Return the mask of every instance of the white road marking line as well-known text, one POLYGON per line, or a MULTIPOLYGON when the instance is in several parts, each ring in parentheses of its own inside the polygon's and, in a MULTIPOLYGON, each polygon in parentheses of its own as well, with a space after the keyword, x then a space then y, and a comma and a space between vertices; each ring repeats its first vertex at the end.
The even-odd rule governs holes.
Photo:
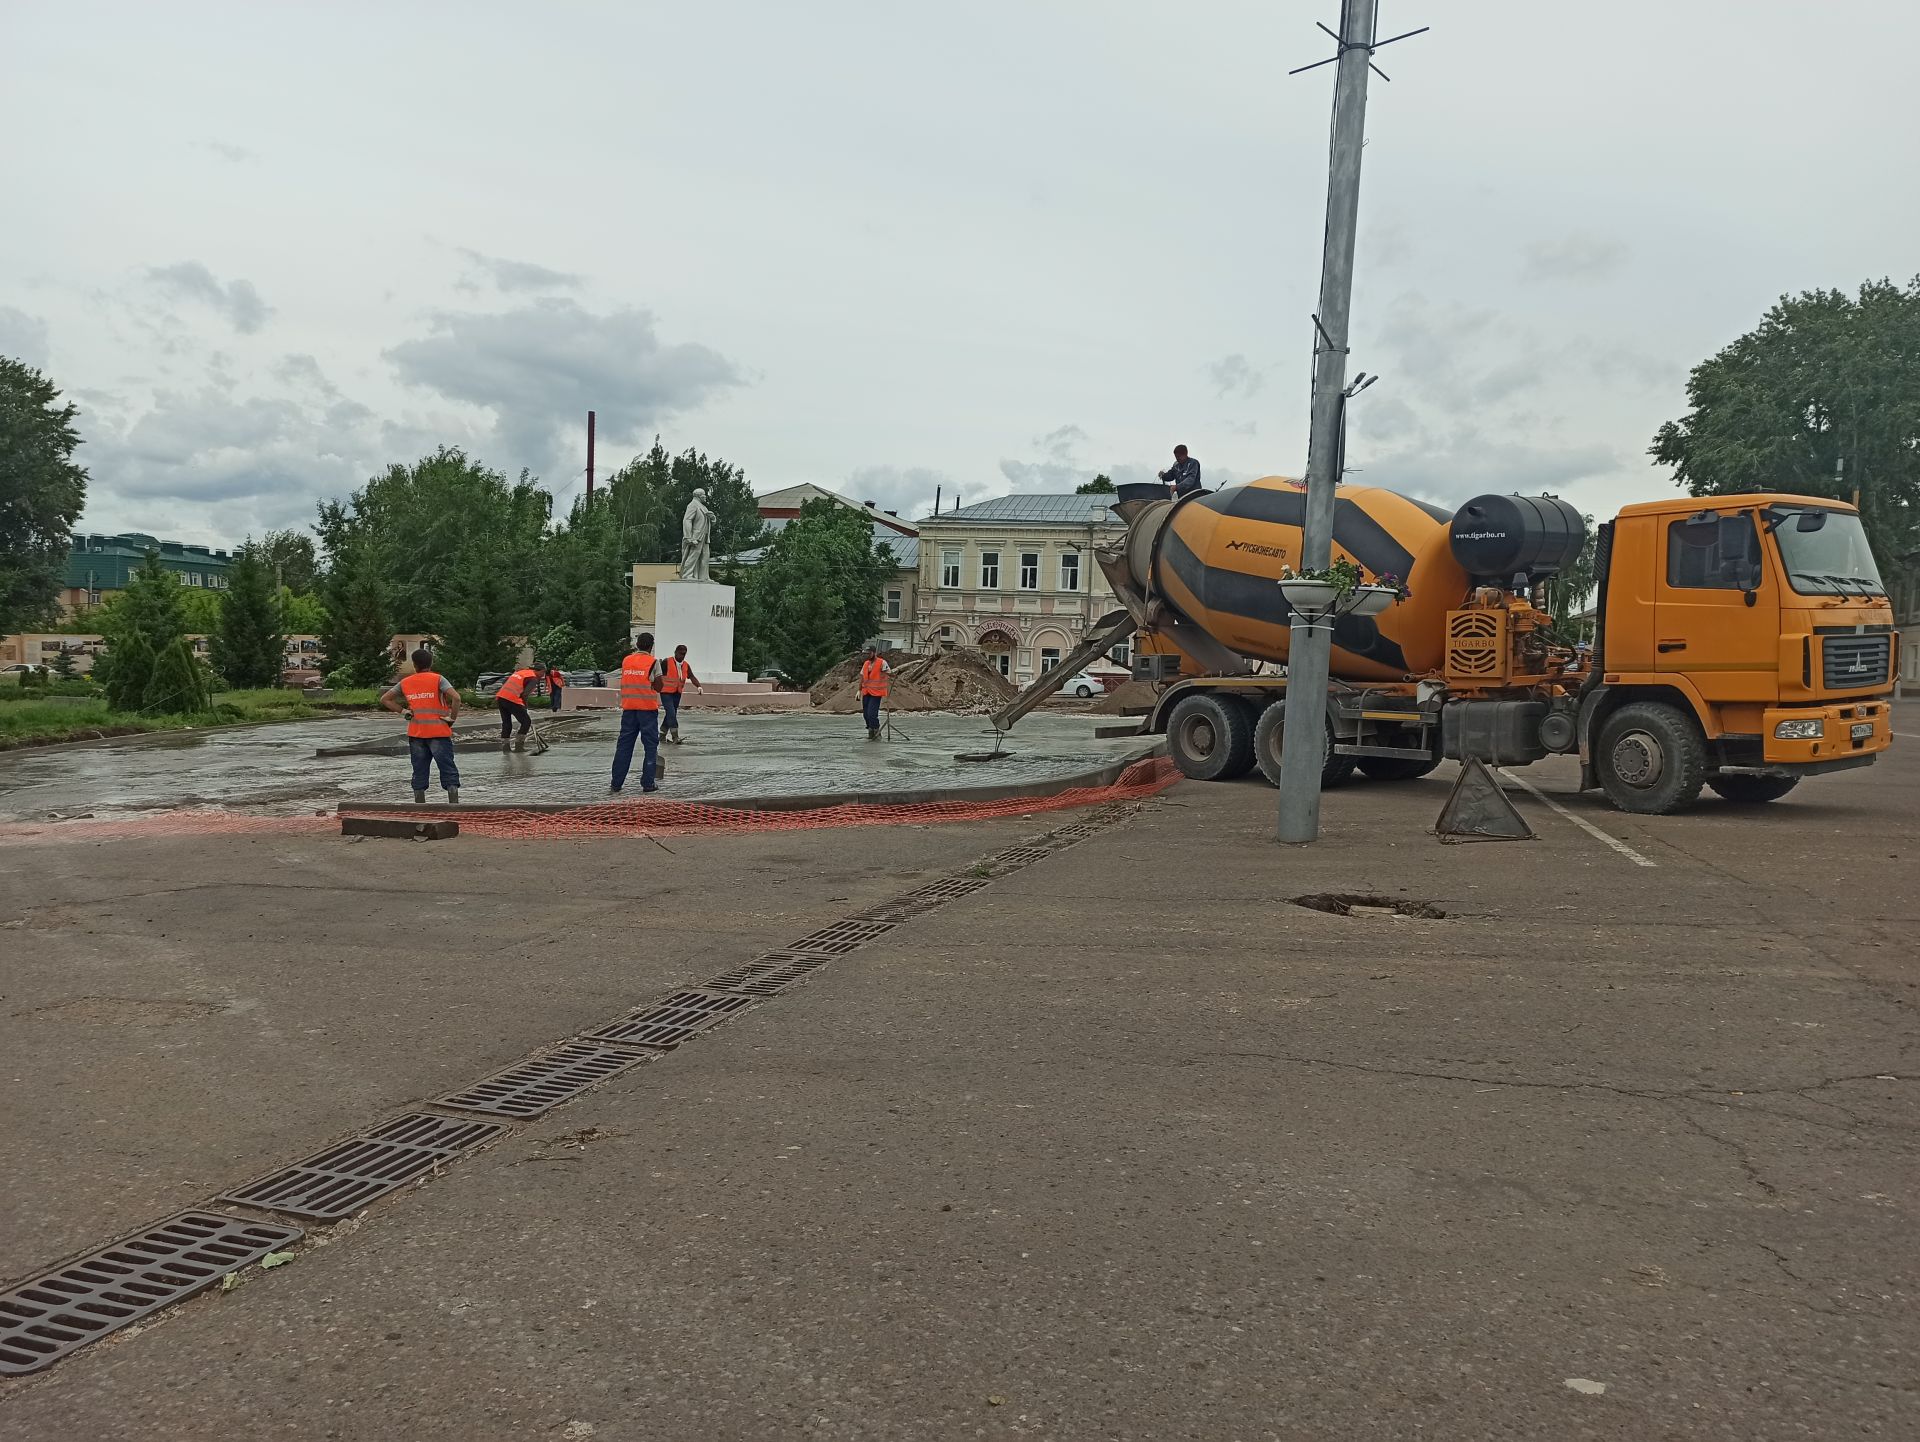
POLYGON ((1904 739, 1920 740, 1920 734, 1910 733, 1903 733, 1895 731, 1891 733, 1893 736, 1904 739))
POLYGON ((1526 780, 1503 768, 1499 768, 1499 775, 1518 785, 1553 811, 1605 845, 1626 857, 1636 865, 1647 868, 1656 868, 1657 864, 1624 842, 1601 830, 1583 818, 1569 811, 1526 780))

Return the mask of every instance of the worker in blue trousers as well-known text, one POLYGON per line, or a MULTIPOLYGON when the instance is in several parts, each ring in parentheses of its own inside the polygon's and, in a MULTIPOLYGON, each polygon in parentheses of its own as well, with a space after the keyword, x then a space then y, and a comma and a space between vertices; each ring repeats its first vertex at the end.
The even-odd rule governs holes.
POLYGON ((658 790, 656 778, 658 765, 661 666, 653 654, 654 636, 643 632, 637 639, 634 650, 622 660, 620 675, 621 725, 613 761, 610 791, 621 793, 629 773, 636 739, 642 744, 641 790, 648 793, 658 790))

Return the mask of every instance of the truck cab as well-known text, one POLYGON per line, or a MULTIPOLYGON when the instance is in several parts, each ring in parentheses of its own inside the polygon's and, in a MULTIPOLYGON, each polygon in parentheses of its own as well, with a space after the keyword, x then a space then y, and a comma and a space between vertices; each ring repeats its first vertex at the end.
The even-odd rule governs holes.
POLYGON ((1890 606, 1856 508, 1839 502, 1780 493, 1678 499, 1626 507, 1600 534, 1599 633, 1595 681, 1582 694, 1579 734, 1584 784, 1601 786, 1623 810, 1665 812, 1686 804, 1705 784, 1730 800, 1760 802, 1783 796, 1802 776, 1867 764, 1889 745, 1898 648, 1890 606))

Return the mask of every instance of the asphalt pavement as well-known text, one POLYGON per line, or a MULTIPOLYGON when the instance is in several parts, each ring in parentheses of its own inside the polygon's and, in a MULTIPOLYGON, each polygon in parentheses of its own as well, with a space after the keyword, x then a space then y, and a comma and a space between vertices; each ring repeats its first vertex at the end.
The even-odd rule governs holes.
POLYGON ((985 880, 656 1061, 635 1068, 300 1246, 294 1259, 0 1389, 0 1427, 10 1439, 253 1438, 1905 1438, 1920 1434, 1914 942, 1920 765, 1912 748, 1755 812, 1708 801, 1683 818, 1627 818, 1574 794, 1564 765, 1520 773, 1561 809, 1520 792, 1536 841, 1443 845, 1429 834, 1447 779, 1330 793, 1319 846, 1276 848, 1268 787, 1190 785, 1104 813, 1091 836, 999 871, 976 864, 1077 814, 959 826, 597 841, 404 843, 281 835, 4 848, 8 1213, 0 1270, 14 1280, 435 1096, 567 1035, 938 876, 985 880), (1295 904, 1325 894, 1371 898, 1349 916, 1295 904))

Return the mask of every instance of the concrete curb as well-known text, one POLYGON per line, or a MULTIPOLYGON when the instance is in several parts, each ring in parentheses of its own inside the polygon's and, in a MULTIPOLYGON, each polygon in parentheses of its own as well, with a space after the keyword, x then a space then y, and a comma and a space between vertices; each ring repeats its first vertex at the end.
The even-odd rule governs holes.
POLYGON ((982 786, 952 786, 899 790, 714 798, 684 798, 658 793, 650 797, 620 795, 587 802, 459 805, 388 802, 338 803, 336 816, 406 815, 415 817, 476 816, 497 813, 554 815, 635 802, 668 802, 741 812, 784 812, 826 809, 845 805, 914 806, 950 802, 979 802, 1052 796, 1066 791, 1113 785, 1124 771, 1140 761, 1167 754, 1163 739, 1098 768, 1035 781, 982 786))
POLYGON ((338 719, 357 714, 367 714, 366 707, 356 711, 342 709, 330 714, 324 711, 310 716, 225 724, 200 727, 187 727, 45 742, 27 741, 0 748, 0 757, 27 751, 39 752, 116 745, 135 745, 156 743, 164 739, 213 734, 265 727, 338 719))

